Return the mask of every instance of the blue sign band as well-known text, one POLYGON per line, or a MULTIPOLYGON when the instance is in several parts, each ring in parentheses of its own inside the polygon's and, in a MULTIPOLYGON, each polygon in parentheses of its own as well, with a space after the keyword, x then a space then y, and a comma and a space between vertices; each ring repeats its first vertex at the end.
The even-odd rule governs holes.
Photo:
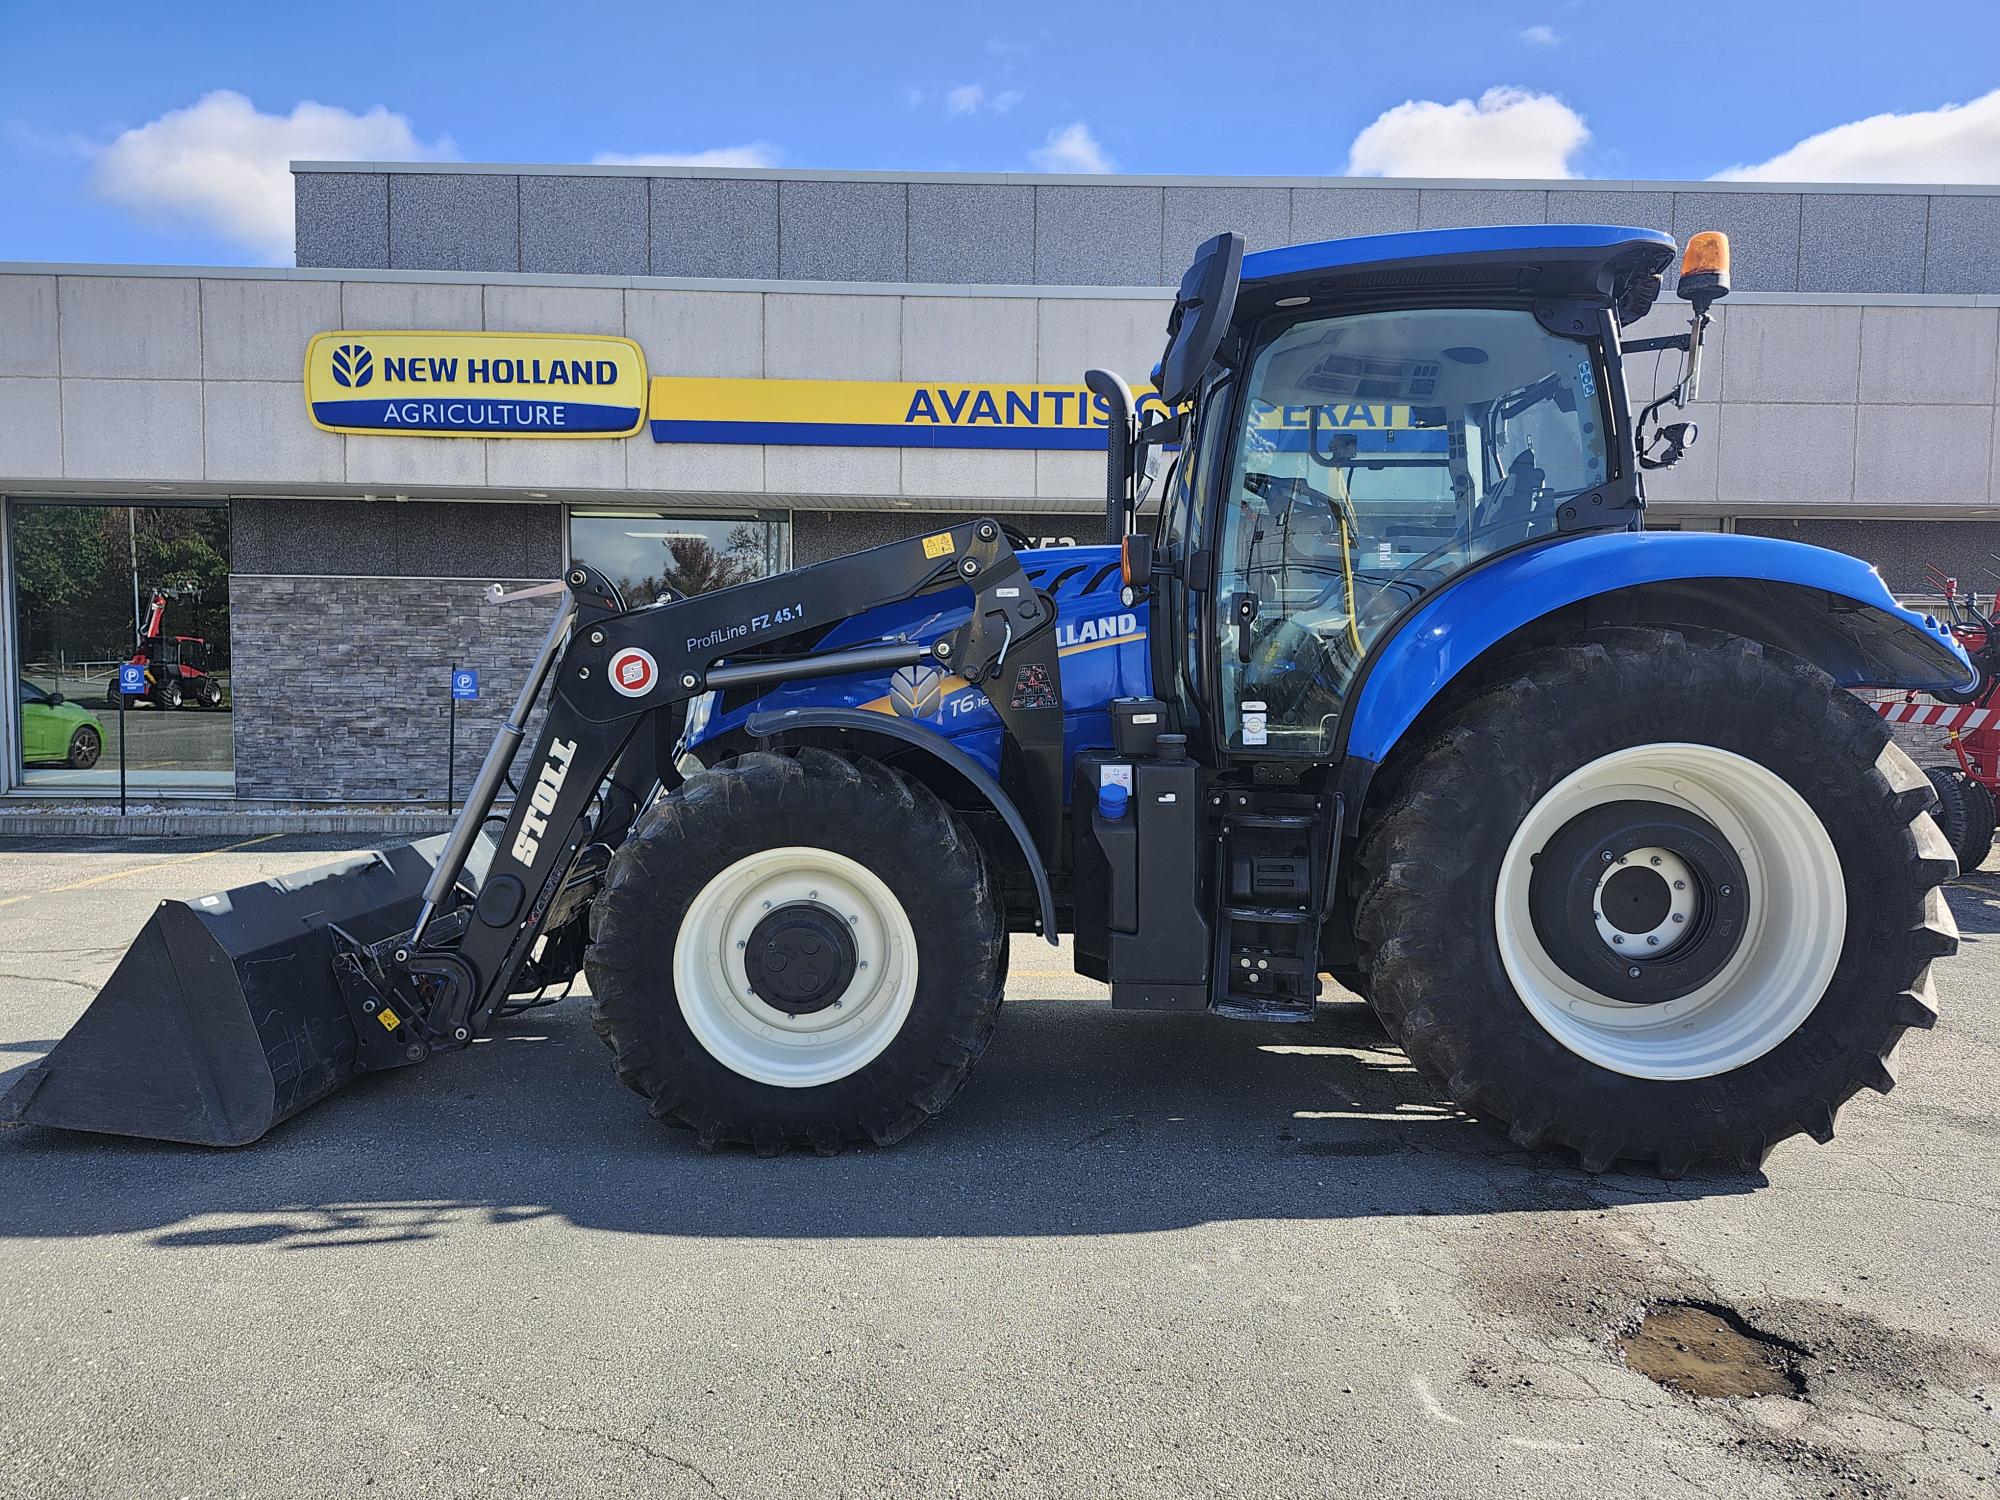
POLYGON ((414 432, 494 432, 581 433, 628 432, 636 427, 641 416, 637 407, 584 403, 567 400, 505 399, 481 397, 377 398, 314 402, 315 419, 330 427, 362 427, 385 433, 414 432))
POLYGON ((1106 443, 1105 428, 920 426, 838 423, 683 420, 655 418, 650 423, 655 442, 668 443, 761 444, 781 446, 825 446, 1102 451, 1106 443))
MULTIPOLYGON (((1105 428, 993 427, 687 420, 654 418, 649 425, 656 443, 760 444, 780 446, 826 446, 1032 450, 1103 451, 1106 444, 1105 428)), ((1333 431, 1356 437, 1358 453, 1445 453, 1448 436, 1441 430, 1357 431, 1343 427, 1321 434, 1323 447, 1333 431)), ((1309 436, 1305 430, 1259 428, 1256 436, 1278 452, 1305 452, 1309 436)))

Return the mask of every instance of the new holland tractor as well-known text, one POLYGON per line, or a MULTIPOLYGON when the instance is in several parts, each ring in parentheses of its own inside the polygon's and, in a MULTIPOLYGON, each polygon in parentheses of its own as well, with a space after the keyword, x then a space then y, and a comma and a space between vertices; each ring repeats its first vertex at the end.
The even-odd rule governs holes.
POLYGON ((1646 229, 1556 225, 1389 234, 1245 254, 1235 234, 1202 246, 1171 310, 1149 426, 1117 375, 1086 376, 1108 431, 1106 544, 1036 551, 991 517, 701 596, 632 603, 580 562, 554 585, 555 620, 450 834, 188 903, 164 902, 78 1025, 9 1095, 19 1120, 216 1144, 248 1142, 352 1078, 468 1045, 516 1000, 585 972, 617 1076, 706 1147, 890 1145, 945 1107, 966 1083, 998 1020, 1011 933, 1072 934, 1076 969, 1107 983, 1112 1007, 1308 1023, 1329 974, 1362 995, 1425 1077, 1522 1144, 1678 1174, 1702 1158, 1750 1167, 1796 1131, 1824 1140, 1851 1094, 1891 1086, 1888 1057, 1904 1030, 1934 1022, 1930 966, 1957 944, 1939 886, 1955 872, 1925 781, 1852 686, 1967 691, 1975 673, 1948 630, 1898 607, 1873 569, 1847 556, 1774 540, 1645 529, 1644 476, 1696 437, 1674 414, 1695 395, 1710 304, 1727 291, 1727 242, 1696 236, 1677 282, 1693 309, 1686 335, 1624 341, 1660 291, 1674 243, 1646 229), (1684 352, 1677 384, 1634 416, 1622 356, 1670 345, 1684 352), (1140 477, 1168 454, 1155 528, 1140 530, 1140 477), (542 700, 547 702, 510 805, 494 810, 542 700))

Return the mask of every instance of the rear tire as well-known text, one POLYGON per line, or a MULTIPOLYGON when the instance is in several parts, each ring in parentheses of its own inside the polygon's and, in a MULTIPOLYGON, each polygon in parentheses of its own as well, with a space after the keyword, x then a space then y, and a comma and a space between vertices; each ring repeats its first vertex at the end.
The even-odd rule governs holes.
POLYGON ((611 862, 603 892, 593 901, 586 968, 599 1036, 612 1048, 618 1077, 651 1101, 656 1118, 694 1130, 703 1148, 745 1143, 764 1155, 805 1144, 829 1155, 851 1142, 894 1143, 945 1107, 962 1086, 992 1033, 1004 983, 1007 935, 999 901, 977 843, 930 790, 875 762, 807 748, 790 755, 752 753, 700 773, 646 814, 611 862))
POLYGON ((1366 884, 1356 919, 1377 1012, 1416 1066, 1470 1112, 1496 1123, 1528 1149, 1573 1148, 1592 1172, 1632 1159, 1675 1177, 1702 1158, 1754 1169, 1778 1142, 1800 1131, 1830 1140, 1836 1111, 1859 1089, 1892 1086, 1887 1059, 1905 1029, 1935 1022, 1930 962, 1956 950, 1956 928, 1938 887, 1956 868, 1930 812, 1931 788, 1874 715, 1814 667, 1734 636, 1623 628, 1524 656, 1458 711, 1433 741, 1385 769, 1388 785, 1359 854, 1366 884), (1629 855, 1633 905, 1612 883, 1629 855))
POLYGON ((169 677, 162 681, 155 691, 155 700, 160 708, 167 710, 175 710, 182 706, 184 699, 182 688, 178 678, 169 677))
POLYGON ((1923 769, 1937 800, 1932 816, 1952 849, 1962 874, 1977 869, 1990 853, 1994 831, 1994 805, 1984 786, 1972 780, 1958 767, 1934 766, 1923 769))
POLYGON ((1960 771, 1968 824, 1965 845, 1962 849, 1955 848, 1961 874, 1971 873, 1981 868, 1991 852, 1996 826, 1996 811, 1993 795, 1985 785, 1960 771))

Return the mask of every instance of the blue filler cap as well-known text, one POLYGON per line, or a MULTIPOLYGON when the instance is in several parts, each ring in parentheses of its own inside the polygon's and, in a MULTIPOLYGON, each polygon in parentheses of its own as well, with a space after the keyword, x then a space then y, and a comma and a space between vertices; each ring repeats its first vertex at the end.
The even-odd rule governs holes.
POLYGON ((1126 815, 1129 797, 1128 789, 1118 782, 1106 782, 1100 786, 1098 807, 1102 816, 1111 821, 1120 820, 1126 815))

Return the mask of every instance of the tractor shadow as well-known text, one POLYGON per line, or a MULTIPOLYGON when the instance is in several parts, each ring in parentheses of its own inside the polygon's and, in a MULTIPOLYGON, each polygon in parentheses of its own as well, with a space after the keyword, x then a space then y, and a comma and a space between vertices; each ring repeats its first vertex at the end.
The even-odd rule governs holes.
POLYGON ((511 1021, 488 1040, 407 1073, 367 1077, 251 1147, 222 1151, 19 1127, 0 1129, 0 1239, 144 1235, 160 1249, 237 1245, 289 1250, 424 1241, 552 1215, 580 1227, 649 1236, 845 1239, 1134 1234, 1230 1220, 1313 1220, 1599 1209, 1625 1201, 1734 1196, 1762 1185, 1762 1175, 1719 1171, 1668 1184, 1649 1177, 1583 1174, 1572 1159, 1528 1153, 1456 1111, 1417 1075, 1358 1001, 1326 1007, 1311 1026, 1229 1024, 1204 1017, 1115 1014, 1101 1001, 1010 999, 987 1056, 950 1110, 893 1150, 759 1160, 744 1152, 703 1153, 614 1081, 581 999, 511 1021))

